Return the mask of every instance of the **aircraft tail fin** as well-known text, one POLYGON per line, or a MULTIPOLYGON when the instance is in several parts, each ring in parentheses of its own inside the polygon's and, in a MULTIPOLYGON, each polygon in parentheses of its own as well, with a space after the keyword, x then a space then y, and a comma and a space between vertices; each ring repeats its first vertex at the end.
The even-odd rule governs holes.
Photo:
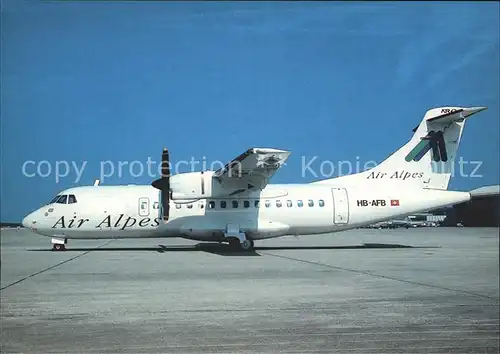
POLYGON ((447 190, 454 168, 454 164, 458 147, 461 139, 466 119, 474 114, 486 109, 486 107, 473 107, 469 108, 459 107, 440 107, 428 110, 421 122, 413 131, 413 136, 407 143, 374 168, 358 173, 320 181, 313 183, 320 184, 330 184, 340 182, 344 184, 356 184, 394 182, 401 182, 406 187, 416 187, 443 190, 447 190))

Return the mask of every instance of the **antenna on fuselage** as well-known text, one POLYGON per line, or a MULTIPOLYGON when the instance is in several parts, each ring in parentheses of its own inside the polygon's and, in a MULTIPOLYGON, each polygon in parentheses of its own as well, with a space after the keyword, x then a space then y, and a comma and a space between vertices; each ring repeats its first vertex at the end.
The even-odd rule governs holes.
POLYGON ((96 179, 93 185, 93 186, 97 187, 98 185, 99 187, 100 181, 99 179, 96 179))

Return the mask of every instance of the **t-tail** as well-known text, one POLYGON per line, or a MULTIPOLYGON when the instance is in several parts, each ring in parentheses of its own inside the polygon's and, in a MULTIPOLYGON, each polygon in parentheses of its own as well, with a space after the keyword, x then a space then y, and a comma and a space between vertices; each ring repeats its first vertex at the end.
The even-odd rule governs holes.
POLYGON ((318 184, 332 184, 353 185, 371 183, 381 186, 385 185, 392 186, 396 183, 400 183, 404 186, 410 188, 424 188, 442 190, 447 190, 451 177, 455 171, 455 161, 466 120, 471 116, 486 109, 486 107, 473 107, 469 108, 459 107, 440 107, 428 110, 420 124, 413 130, 414 134, 407 143, 381 163, 373 168, 356 174, 342 176, 313 183, 318 184))

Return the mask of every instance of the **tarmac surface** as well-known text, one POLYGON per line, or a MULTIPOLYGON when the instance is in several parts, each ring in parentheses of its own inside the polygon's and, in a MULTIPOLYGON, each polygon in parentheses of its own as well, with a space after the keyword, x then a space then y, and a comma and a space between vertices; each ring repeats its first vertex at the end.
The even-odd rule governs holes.
POLYGON ((360 229, 334 234, 280 238, 256 242, 256 253, 230 253, 224 245, 210 244, 199 246, 196 242, 182 239, 165 239, 82 241, 69 240, 67 252, 52 252, 49 238, 33 234, 26 230, 1 230, 1 349, 3 353, 107 352, 206 353, 212 352, 355 353, 424 352, 499 353, 499 230, 495 228, 421 228, 417 229, 378 230, 360 229))

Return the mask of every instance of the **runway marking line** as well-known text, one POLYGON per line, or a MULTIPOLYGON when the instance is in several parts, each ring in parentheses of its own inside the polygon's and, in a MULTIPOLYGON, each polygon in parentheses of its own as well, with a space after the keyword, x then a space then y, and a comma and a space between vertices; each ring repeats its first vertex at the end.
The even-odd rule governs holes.
POLYGON ((306 260, 302 259, 279 255, 271 253, 265 252, 260 252, 262 254, 278 258, 315 265, 332 269, 367 275, 372 277, 376 277, 390 280, 416 285, 437 289, 451 291, 465 294, 484 298, 498 301, 498 298, 490 296, 458 289, 445 287, 436 285, 428 284, 415 281, 401 279, 360 270, 358 270, 336 266, 331 265, 323 263, 306 260))
MULTIPOLYGON (((6 289, 22 282, 26 280, 46 272, 57 267, 81 257, 93 251, 93 249, 91 249, 68 259, 51 266, 43 269, 37 272, 33 273, 14 282, 4 286, 0 288, 0 292, 6 289)), ((111 240, 97 247, 94 247, 97 249, 105 246, 114 240, 111 240)))

